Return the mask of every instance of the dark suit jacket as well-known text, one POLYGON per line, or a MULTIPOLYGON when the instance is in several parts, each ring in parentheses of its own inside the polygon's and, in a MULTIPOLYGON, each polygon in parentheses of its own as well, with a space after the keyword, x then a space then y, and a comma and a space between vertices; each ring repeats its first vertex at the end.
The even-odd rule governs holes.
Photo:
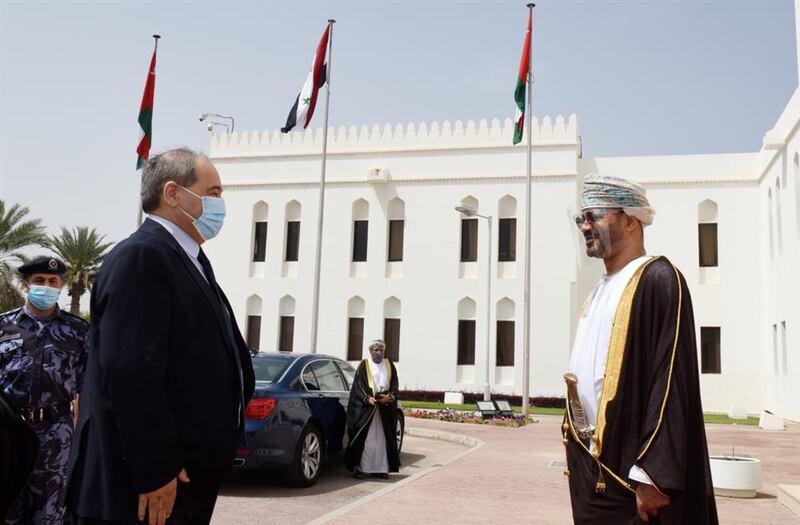
POLYGON ((243 419, 240 404, 240 376, 243 382, 244 404, 248 402, 254 387, 252 361, 223 293, 218 296, 171 234, 155 221, 147 220, 136 232, 116 246, 106 258, 92 291, 88 362, 68 480, 67 503, 71 511, 86 518, 134 519, 139 494, 153 491, 171 481, 184 466, 191 477, 191 470, 231 465, 243 419))

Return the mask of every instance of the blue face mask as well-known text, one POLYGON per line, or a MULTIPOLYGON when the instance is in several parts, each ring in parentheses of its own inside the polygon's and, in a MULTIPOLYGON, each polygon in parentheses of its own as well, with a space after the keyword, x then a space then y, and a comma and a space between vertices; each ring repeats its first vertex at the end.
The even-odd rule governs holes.
POLYGON ((202 211, 201 216, 196 219, 180 207, 178 209, 191 218, 196 229, 204 240, 209 240, 215 237, 220 231, 223 225, 226 214, 225 203, 223 199, 218 197, 205 196, 201 197, 186 188, 178 186, 202 201, 202 211))
POLYGON ((53 288, 48 286, 30 285, 28 293, 28 300, 33 306, 39 310, 48 310, 56 304, 59 298, 61 290, 60 288, 53 288))

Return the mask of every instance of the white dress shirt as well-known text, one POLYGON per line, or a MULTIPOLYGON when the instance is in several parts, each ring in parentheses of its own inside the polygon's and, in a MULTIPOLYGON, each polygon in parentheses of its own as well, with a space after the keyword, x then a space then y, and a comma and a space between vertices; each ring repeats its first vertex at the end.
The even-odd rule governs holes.
POLYGON ((155 215, 149 215, 146 217, 161 225, 169 232, 182 248, 202 276, 208 281, 198 257, 200 250, 200 245, 182 229, 174 223, 162 217, 155 215))
POLYGON ((371 359, 369 359, 369 364, 374 383, 376 390, 376 394, 382 390, 388 391, 390 385, 389 382, 389 372, 387 363, 384 358, 378 365, 371 359))

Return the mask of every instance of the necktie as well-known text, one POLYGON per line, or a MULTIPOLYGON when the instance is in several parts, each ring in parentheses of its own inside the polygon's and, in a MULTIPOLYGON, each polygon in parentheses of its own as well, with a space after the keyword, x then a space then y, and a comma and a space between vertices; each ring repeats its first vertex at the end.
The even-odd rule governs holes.
POLYGON ((202 267, 206 277, 209 283, 212 287, 217 295, 219 295, 217 292, 217 284, 211 264, 209 260, 204 252, 201 247, 197 258, 202 267))
POLYGON ((240 403, 239 410, 239 423, 241 423, 242 410, 244 403, 242 368, 235 336, 233 332, 232 320, 220 293, 220 289, 216 281, 212 267, 209 260, 202 249, 201 249, 198 255, 198 261, 203 269, 209 284, 213 290, 219 302, 225 318, 225 326, 231 348, 234 356, 239 382, 239 399, 240 403))

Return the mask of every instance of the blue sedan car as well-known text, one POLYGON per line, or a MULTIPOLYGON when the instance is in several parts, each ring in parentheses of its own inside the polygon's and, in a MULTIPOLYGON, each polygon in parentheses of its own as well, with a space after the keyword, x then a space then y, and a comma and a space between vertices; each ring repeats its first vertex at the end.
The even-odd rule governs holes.
MULTIPOLYGON (((234 465, 237 469, 276 470, 281 472, 285 481, 293 486, 304 487, 313 485, 319 478, 322 465, 326 460, 344 452, 347 445, 346 412, 349 395, 355 372, 350 363, 327 355, 268 352, 261 352, 253 355, 253 364, 256 380, 255 392, 245 411, 245 438, 239 445, 234 465)), ((398 404, 398 419, 397 430, 398 450, 402 446, 404 427, 403 414, 398 404)))

